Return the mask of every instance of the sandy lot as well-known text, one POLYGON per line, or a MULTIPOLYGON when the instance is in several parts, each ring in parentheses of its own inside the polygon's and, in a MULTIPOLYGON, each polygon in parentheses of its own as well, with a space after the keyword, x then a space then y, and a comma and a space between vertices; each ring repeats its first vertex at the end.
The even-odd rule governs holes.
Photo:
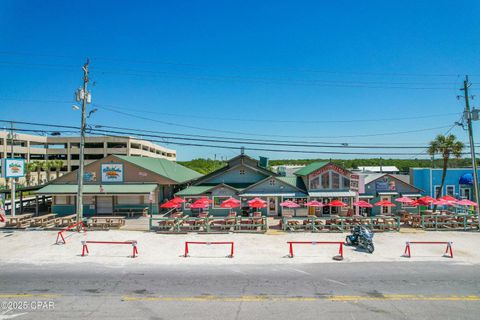
POLYGON ((2 231, 0 235, 0 264, 33 264, 37 265, 93 263, 114 267, 134 264, 157 265, 206 264, 215 265, 250 264, 340 263, 359 262, 384 262, 395 261, 409 263, 416 261, 450 261, 454 263, 480 264, 480 251, 477 247, 480 243, 480 232, 451 232, 381 233, 375 234, 374 242, 376 250, 372 255, 350 247, 344 246, 344 261, 340 262, 333 261, 332 257, 338 254, 339 245, 298 245, 294 247, 295 255, 293 259, 287 257, 288 251, 287 241, 344 241, 346 234, 279 233, 271 234, 202 234, 170 235, 133 231, 90 231, 86 233, 73 233, 67 234, 65 245, 55 245, 56 231, 2 231), (81 240, 119 241, 130 240, 138 240, 139 255, 136 259, 129 258, 132 252, 132 247, 128 245, 89 244, 90 254, 81 258, 81 240), (402 257, 406 241, 453 241, 454 259, 443 257, 445 245, 412 245, 412 259, 402 257), (225 245, 191 245, 189 258, 182 257, 185 241, 235 241, 235 255, 233 259, 227 258, 230 248, 225 245))

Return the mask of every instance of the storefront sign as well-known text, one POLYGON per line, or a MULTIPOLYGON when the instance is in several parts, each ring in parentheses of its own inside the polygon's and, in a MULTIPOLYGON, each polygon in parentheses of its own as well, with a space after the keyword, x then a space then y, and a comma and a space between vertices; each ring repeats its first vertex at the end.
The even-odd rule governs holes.
POLYGON ((123 164, 119 163, 109 163, 107 164, 102 164, 101 167, 101 181, 104 182, 123 182, 124 179, 123 164))
POLYGON ((309 179, 311 180, 316 177, 320 175, 325 172, 330 171, 334 171, 344 176, 349 177, 350 173, 346 170, 336 165, 332 164, 329 164, 322 167, 316 171, 309 175, 309 179))
POLYGON ((376 190, 377 192, 388 191, 396 191, 396 184, 394 180, 391 180, 385 177, 385 178, 378 180, 375 183, 376 190))
POLYGON ((25 159, 6 158, 2 160, 2 177, 7 178, 17 178, 25 176, 25 159))

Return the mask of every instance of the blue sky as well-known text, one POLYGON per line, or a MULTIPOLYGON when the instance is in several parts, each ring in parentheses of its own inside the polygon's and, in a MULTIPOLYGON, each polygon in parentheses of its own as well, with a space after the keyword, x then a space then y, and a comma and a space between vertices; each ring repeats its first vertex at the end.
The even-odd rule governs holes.
MULTIPOLYGON (((73 125, 79 125, 79 113, 71 110, 73 91, 82 84, 81 67, 86 57, 91 57, 92 96, 99 110, 89 121, 93 124, 182 133, 246 138, 329 142, 370 145, 383 144, 424 145, 438 133, 444 133, 460 116, 463 102, 456 99, 465 74, 471 74, 472 94, 477 91, 480 75, 480 3, 475 1, 338 1, 78 1, 0 1, 0 107, 2 119, 73 125), (434 129, 404 134, 391 133, 430 128, 434 129)), ((202 157, 231 157, 238 154, 236 150, 165 145, 177 149, 180 160, 202 157)), ((253 156, 264 155, 275 158, 355 157, 345 156, 246 151, 253 156)), ((419 150, 360 150, 358 152, 423 152, 419 150)), ((466 133, 457 127, 452 132, 467 142, 466 133)))

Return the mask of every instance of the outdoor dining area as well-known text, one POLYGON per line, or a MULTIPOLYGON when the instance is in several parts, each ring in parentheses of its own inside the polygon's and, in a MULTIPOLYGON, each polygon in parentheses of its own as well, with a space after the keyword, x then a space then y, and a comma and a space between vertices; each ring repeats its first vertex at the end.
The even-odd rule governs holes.
POLYGON ((75 214, 64 216, 59 216, 56 214, 48 213, 43 215, 35 216, 32 214, 23 214, 12 216, 5 216, 5 228, 14 229, 37 228, 49 228, 62 227, 67 226, 71 224, 75 221, 76 216, 75 214))
POLYGON ((233 197, 221 202, 220 207, 229 210, 228 214, 224 217, 215 217, 209 214, 208 209, 213 201, 206 197, 200 198, 191 204, 189 208, 191 212, 196 212, 195 216, 186 215, 179 211, 185 201, 183 198, 176 197, 159 206, 163 209, 169 209, 165 215, 161 217, 150 217, 150 230, 155 230, 162 233, 179 233, 192 231, 203 232, 266 232, 267 228, 267 218, 263 216, 261 212, 254 209, 264 208, 268 205, 263 199, 257 198, 248 201, 248 205, 254 211, 247 217, 239 216, 233 209, 241 207, 241 202, 233 197))
MULTIPOLYGON (((370 217, 363 215, 361 209, 372 208, 373 205, 365 201, 360 200, 353 203, 352 205, 359 208, 359 214, 354 213, 353 209, 348 210, 346 216, 335 215, 331 215, 327 217, 319 217, 314 214, 310 214, 306 217, 296 217, 292 215, 284 213, 280 225, 282 230, 291 232, 300 231, 323 232, 343 232, 350 231, 351 228, 357 225, 361 225, 366 226, 375 231, 398 231, 400 227, 400 221, 399 217, 391 215, 381 215, 370 217)), ((348 207, 348 204, 338 200, 333 200, 329 203, 325 204, 315 200, 303 204, 308 207, 320 208, 324 206, 339 207, 348 207)), ((290 208, 293 210, 301 206, 296 203, 291 201, 283 201, 280 205, 285 208, 290 208)), ((384 201, 380 201, 374 205, 381 206, 395 206, 395 204, 384 201)), ((308 210, 310 212, 316 212, 308 210)))
MULTIPOLYGON (((332 215, 325 217, 321 217, 311 214, 303 218, 288 214, 284 214, 281 223, 281 229, 285 231, 337 232, 349 231, 353 226, 360 225, 366 226, 376 232, 393 231, 399 231, 400 227, 421 228, 427 230, 479 230, 478 217, 469 209, 478 206, 475 202, 466 199, 460 200, 447 196, 437 199, 427 196, 415 200, 407 197, 401 197, 394 200, 410 210, 403 209, 391 214, 384 214, 368 217, 365 210, 377 206, 382 208, 382 212, 389 212, 383 208, 398 207, 395 203, 383 200, 373 204, 363 200, 353 202, 352 206, 359 209, 353 210, 348 210, 346 216, 332 215)), ((316 201, 305 202, 305 207, 321 207, 326 206, 345 207, 349 205, 339 200, 334 200, 326 204, 316 201)), ((301 206, 291 201, 284 201, 280 206, 294 210, 301 206)))
POLYGON ((447 195, 437 199, 427 196, 420 198, 416 200, 402 199, 401 200, 406 202, 410 206, 419 208, 416 212, 403 211, 399 212, 401 222, 407 227, 420 228, 427 230, 479 230, 479 222, 474 210, 471 209, 478 206, 478 204, 467 199, 459 200, 447 195))

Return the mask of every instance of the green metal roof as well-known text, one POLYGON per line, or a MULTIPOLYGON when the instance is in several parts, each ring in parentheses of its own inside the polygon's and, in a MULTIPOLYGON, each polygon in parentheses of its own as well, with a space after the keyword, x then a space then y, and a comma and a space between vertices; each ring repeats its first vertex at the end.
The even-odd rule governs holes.
MULTIPOLYGON (((93 185, 85 184, 83 193, 85 194, 147 194, 153 191, 157 188, 157 184, 102 184, 103 191, 100 190, 100 184, 93 185)), ((33 193, 40 194, 76 194, 79 185, 74 184, 50 184, 33 193)))
POLYGON ((305 190, 305 186, 302 179, 300 177, 294 176, 287 176, 285 177, 277 177, 279 180, 303 190, 305 190))
POLYGON ((321 168, 329 163, 330 162, 326 161, 324 162, 314 162, 296 171, 294 174, 298 176, 304 176, 308 175, 313 172, 321 168))
POLYGON ((182 196, 189 195, 191 196, 204 194, 206 191, 213 188, 213 186, 190 186, 176 193, 177 196, 182 196))
POLYGON ((172 180, 178 183, 182 183, 199 178, 202 174, 181 165, 175 162, 166 159, 158 158, 141 157, 133 156, 128 156, 116 155, 116 157, 146 169, 164 177, 172 180))

